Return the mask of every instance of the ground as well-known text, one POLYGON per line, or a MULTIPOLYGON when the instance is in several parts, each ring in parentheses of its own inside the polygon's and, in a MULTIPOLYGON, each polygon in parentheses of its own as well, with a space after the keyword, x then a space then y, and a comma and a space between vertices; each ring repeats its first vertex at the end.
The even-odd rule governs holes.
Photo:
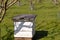
MULTIPOLYGON (((25 1, 22 1, 22 4, 27 3, 25 5, 21 5, 21 6, 14 5, 7 10, 6 12, 6 15, 5 15, 3 20, 2 23, 0 23, 0 27, 1 27, 1 35, 3 40, 9 40, 5 38, 8 37, 9 38, 8 35, 10 35, 11 36, 9 33, 13 34, 11 33, 13 31, 13 28, 14 28, 14 24, 13 24, 13 21, 12 18, 17 15, 19 15, 19 14, 36 14, 38 16, 36 17, 35 24, 36 24, 36 27, 35 28, 36 31, 47 31, 47 36, 41 38, 39 38, 39 40, 60 40, 60 4, 57 5, 54 5, 54 4, 53 5, 51 1, 47 1, 46 0, 41 2, 41 3, 37 3, 37 2, 34 4, 34 10, 32 10, 32 11, 30 10, 29 5, 27 1, 26 2, 25 1), (7 33, 9 34, 7 35, 7 33), (7 28, 7 27, 9 27, 7 28), (9 31, 8 31, 9 30, 9 31), (8 32, 9 32, 9 33, 8 32), (5 35, 5 36, 4 36, 5 35), (7 35, 7 36, 6 35, 7 35)), ((12 40, 13 37, 13 35, 12 35, 12 37, 10 37, 10 40, 12 40)), ((42 34, 43 35, 43 34, 42 34)), ((38 39, 37 39, 38 40, 38 39)))

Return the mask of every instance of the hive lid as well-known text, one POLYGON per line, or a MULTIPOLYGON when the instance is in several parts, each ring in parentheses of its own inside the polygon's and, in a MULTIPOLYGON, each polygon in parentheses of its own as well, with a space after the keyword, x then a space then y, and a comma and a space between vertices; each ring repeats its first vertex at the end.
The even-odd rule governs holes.
POLYGON ((34 20, 36 17, 36 15, 32 14, 21 14, 23 15, 18 15, 14 17, 13 16, 13 21, 34 21, 34 20))

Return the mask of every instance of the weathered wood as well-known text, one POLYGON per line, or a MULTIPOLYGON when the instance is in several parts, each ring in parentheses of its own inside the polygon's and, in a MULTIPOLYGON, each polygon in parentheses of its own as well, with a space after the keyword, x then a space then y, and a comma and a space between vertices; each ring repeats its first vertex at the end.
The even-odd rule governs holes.
POLYGON ((32 40, 32 38, 25 38, 18 37, 14 38, 14 40, 32 40))

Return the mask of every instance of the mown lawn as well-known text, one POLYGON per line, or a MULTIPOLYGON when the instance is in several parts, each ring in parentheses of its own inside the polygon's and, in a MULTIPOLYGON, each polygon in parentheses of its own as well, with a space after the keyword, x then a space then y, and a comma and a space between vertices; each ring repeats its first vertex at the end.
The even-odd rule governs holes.
MULTIPOLYGON (((9 33, 12 33, 10 31, 13 31, 14 27, 12 18, 15 16, 20 14, 36 14, 38 16, 36 17, 36 21, 35 22, 36 23, 36 28, 35 29, 36 31, 42 31, 43 30, 43 31, 48 31, 48 33, 47 36, 40 38, 39 40, 60 40, 60 4, 57 5, 54 5, 54 4, 53 5, 51 1, 47 1, 48 0, 42 1, 41 3, 35 3, 34 7, 36 9, 32 10, 32 11, 30 10, 28 2, 26 1, 26 5, 18 6, 17 5, 14 5, 11 7, 6 11, 6 15, 4 16, 4 19, 3 19, 2 23, 0 23, 0 27, 1 27, 1 36, 2 36, 2 38, 5 38, 3 40, 7 40, 5 39, 6 37, 9 37, 9 36, 6 36, 6 34, 8 35, 9 33), (10 31, 7 31, 9 29, 10 31), (6 33, 9 32, 8 34, 6 33), (9 27, 7 28, 7 27, 9 27), (7 30, 6 30, 7 29, 7 30), (4 35, 5 35, 5 36, 4 35)), ((22 4, 25 3, 25 1, 22 1, 22 4)), ((12 40, 13 34, 12 37, 10 37, 10 40, 12 40)), ((11 36, 11 35, 10 35, 11 36)), ((38 39, 37 40, 38 40, 38 39)))

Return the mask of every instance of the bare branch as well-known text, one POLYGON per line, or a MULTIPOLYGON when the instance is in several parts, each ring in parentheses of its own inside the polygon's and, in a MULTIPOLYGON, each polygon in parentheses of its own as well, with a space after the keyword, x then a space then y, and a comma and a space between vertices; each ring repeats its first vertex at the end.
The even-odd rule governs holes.
POLYGON ((7 9, 19 0, 14 0, 9 3, 8 4, 8 0, 0 0, 1 2, 0 13, 0 23, 2 21, 6 12, 6 8, 7 9))
POLYGON ((19 0, 15 0, 11 1, 10 3, 8 3, 6 8, 8 9, 10 7, 19 0))

